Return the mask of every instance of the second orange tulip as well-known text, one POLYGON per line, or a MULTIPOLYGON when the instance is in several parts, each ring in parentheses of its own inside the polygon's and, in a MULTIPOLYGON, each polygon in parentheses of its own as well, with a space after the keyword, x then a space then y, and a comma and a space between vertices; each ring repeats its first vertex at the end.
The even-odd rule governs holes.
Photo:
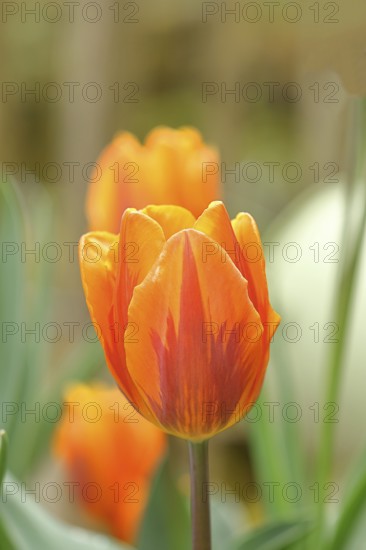
POLYGON ((122 214, 129 207, 140 209, 149 204, 171 204, 187 208, 197 217, 211 201, 221 198, 218 171, 219 156, 216 149, 205 144, 200 134, 196 129, 188 127, 173 129, 166 127, 157 127, 149 133, 143 145, 132 134, 125 132, 118 134, 113 141, 102 153, 96 165, 87 196, 87 216, 90 230, 103 230, 118 233, 122 214))

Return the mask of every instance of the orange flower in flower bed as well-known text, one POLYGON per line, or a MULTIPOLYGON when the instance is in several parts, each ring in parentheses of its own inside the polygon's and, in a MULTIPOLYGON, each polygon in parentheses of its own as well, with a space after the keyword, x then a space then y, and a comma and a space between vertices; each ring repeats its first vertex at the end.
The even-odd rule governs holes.
POLYGON ((70 388, 65 396, 65 402, 70 404, 65 408, 65 415, 56 432, 54 447, 55 452, 64 462, 70 481, 74 482, 81 503, 89 513, 103 522, 115 536, 128 542, 135 540, 147 500, 152 476, 165 450, 165 434, 139 415, 117 388, 110 388, 102 384, 87 385, 79 384, 70 388))
POLYGON ((118 134, 102 153, 92 176, 87 198, 87 216, 91 230, 105 230, 115 232, 119 232, 121 216, 127 207, 142 208, 149 204, 172 204, 186 207, 198 216, 210 201, 220 198, 218 167, 219 160, 217 151, 203 142, 200 133, 192 128, 173 129, 166 127, 158 127, 148 135, 143 145, 132 134, 125 132, 118 134))
POLYGON ((195 441, 203 440, 228 427, 244 416, 259 395, 268 361, 270 340, 279 323, 279 317, 272 309, 269 302, 262 247, 255 222, 249 214, 241 213, 232 223, 222 202, 213 202, 196 221, 192 213, 178 206, 149 206, 140 211, 129 209, 123 214, 119 236, 105 232, 90 233, 82 237, 79 251, 83 285, 91 317, 98 326, 108 365, 124 394, 145 417, 172 434, 195 441))

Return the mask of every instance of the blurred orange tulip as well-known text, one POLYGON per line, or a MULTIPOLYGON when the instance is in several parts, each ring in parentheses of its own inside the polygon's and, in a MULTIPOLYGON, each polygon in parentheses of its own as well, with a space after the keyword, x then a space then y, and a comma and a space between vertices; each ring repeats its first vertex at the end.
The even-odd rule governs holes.
POLYGON ((91 386, 81 384, 71 387, 65 396, 65 401, 70 404, 65 415, 56 432, 54 447, 55 452, 65 464, 70 481, 77 483, 76 491, 82 504, 89 513, 103 522, 116 537, 128 542, 135 540, 149 492, 150 482, 155 469, 165 450, 165 434, 139 415, 117 388, 110 388, 102 384, 95 384, 91 386))
POLYGON ((118 134, 110 145, 105 148, 97 162, 97 167, 92 175, 86 203, 87 216, 90 230, 105 230, 119 233, 121 216, 127 207, 142 208, 149 204, 172 204, 185 207, 198 216, 210 202, 221 197, 219 186, 219 160, 217 151, 204 143, 199 132, 192 128, 173 129, 166 127, 157 127, 147 136, 144 146, 131 134, 126 132, 118 134))
POLYGON ((149 206, 140 211, 128 208, 122 216, 120 236, 104 232, 88 233, 81 238, 79 250, 82 279, 90 314, 97 326, 108 364, 121 389, 142 415, 170 433, 188 439, 198 441, 208 438, 233 424, 245 415, 259 394, 268 361, 270 340, 279 323, 279 316, 274 312, 269 303, 262 246, 256 224, 250 214, 240 213, 232 223, 222 202, 213 202, 197 220, 189 211, 177 206, 149 206))

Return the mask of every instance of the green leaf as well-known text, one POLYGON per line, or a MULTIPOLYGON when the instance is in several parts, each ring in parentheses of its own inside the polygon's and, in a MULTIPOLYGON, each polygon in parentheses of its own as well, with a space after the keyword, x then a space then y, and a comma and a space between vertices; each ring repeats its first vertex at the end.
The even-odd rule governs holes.
MULTIPOLYGON (((306 482, 305 450, 303 441, 299 436, 299 428, 298 423, 290 423, 279 411, 283 411, 285 405, 296 400, 296 388, 293 377, 293 366, 283 339, 276 335, 271 346, 270 354, 271 358, 260 398, 254 408, 253 414, 249 413, 248 419, 258 417, 258 421, 243 420, 249 429, 250 451, 252 455, 256 480, 261 484, 272 482, 277 483, 281 490, 289 483, 296 482, 302 487, 306 482)), ((269 491, 265 491, 262 500, 265 510, 267 520, 273 522, 290 519, 301 516, 302 510, 300 506, 295 506, 284 497, 269 499, 269 491)), ((264 237, 264 242, 273 240, 273 236, 279 229, 274 225, 264 237)), ((308 495, 304 491, 303 500, 304 508, 312 503, 306 501, 308 495)), ((268 270, 275 268, 268 260, 268 270)))
POLYGON ((0 485, 2 481, 5 474, 7 463, 7 456, 8 444, 6 432, 4 430, 0 430, 0 485))
POLYGON ((231 503, 227 502, 223 503, 220 499, 211 498, 210 506, 211 512, 212 550, 221 550, 225 548, 231 547, 231 544, 244 534, 247 524, 247 520, 245 516, 245 508, 240 506, 238 509, 238 503, 231 503))
MULTIPOLYGON (((2 182, 0 186, 0 232, 2 244, 2 251, 0 275, 0 320, 2 328, 2 345, 0 349, 0 402, 5 403, 18 403, 22 381, 24 362, 24 353, 23 346, 19 345, 19 324, 23 319, 24 311, 26 267, 21 261, 21 243, 25 241, 26 229, 26 218, 24 206, 15 182, 2 182)), ((11 417, 5 426, 9 436, 14 425, 14 417, 11 417)))
MULTIPOLYGON (((366 483, 366 468, 363 467, 353 482, 350 489, 342 500, 342 505, 339 518, 334 526, 329 542, 325 547, 329 550, 345 550, 352 546, 351 542, 355 533, 357 533, 358 525, 361 519, 364 526, 365 522, 366 483)), ((363 461, 364 464, 364 456, 363 461)))
POLYGON ((28 495, 22 495, 21 485, 9 476, 4 483, 2 502, 0 509, 0 542, 2 533, 7 537, 9 546, 1 546, 1 550, 20 550, 41 549, 64 550, 68 548, 72 550, 133 550, 130 546, 118 542, 106 536, 62 523, 50 515, 28 495), (23 496, 27 496, 26 503, 23 496))
POLYGON ((61 404, 64 387, 73 380, 86 380, 92 377, 104 363, 102 349, 100 343, 74 342, 69 353, 55 363, 55 355, 52 345, 37 341, 31 337, 21 342, 21 322, 30 327, 48 322, 49 318, 52 286, 57 270, 54 263, 46 261, 42 253, 38 261, 22 261, 21 250, 23 245, 30 250, 34 249, 34 243, 42 243, 46 234, 49 239, 54 234, 54 206, 47 191, 40 185, 33 185, 31 190, 27 190, 25 205, 15 182, 3 183, 0 189, 0 233, 5 246, 5 260, 0 271, 0 301, 1 321, 5 322, 5 342, 0 351, 0 399, 4 404, 5 427, 11 438, 11 445, 9 449, 9 460, 13 474, 22 479, 30 473, 48 446, 55 424, 39 413, 44 404, 52 402, 61 404), (32 224, 28 223, 27 212, 32 212, 32 224), (6 329, 9 325, 9 332, 13 327, 15 334, 6 335, 6 329), (14 288, 15 292, 9 292, 9 288, 14 288))
POLYGON ((310 532, 312 528, 310 522, 282 522, 280 523, 272 524, 259 529, 247 535, 239 541, 233 545, 233 550, 288 550, 299 542, 304 540, 310 532))
POLYGON ((185 499, 178 489, 169 469, 169 462, 164 460, 154 480, 151 491, 149 500, 142 524, 139 539, 138 550, 190 550, 191 546, 190 523, 189 514, 187 504, 185 499))
POLYGON ((10 540, 7 533, 2 521, 0 517, 0 548, 3 550, 17 550, 10 540))
MULTIPOLYGON (((55 265, 46 261, 42 253, 37 260, 24 258, 21 264, 27 276, 28 290, 22 304, 22 322, 28 327, 35 327, 38 322, 41 326, 47 321, 51 301, 50 292, 55 269, 55 265)), ((42 399, 42 392, 48 376, 50 366, 54 360, 51 354, 51 346, 32 337, 23 339, 21 346, 24 352, 21 368, 22 373, 19 393, 16 401, 25 410, 34 408, 35 404, 42 399)), ((41 247, 45 236, 51 236, 54 217, 54 211, 49 195, 43 186, 35 184, 26 192, 26 212, 32 212, 32 219, 27 232, 22 239, 26 250, 34 250, 37 242, 41 247)), ((30 470, 33 465, 32 456, 38 441, 38 433, 44 422, 30 415, 25 421, 16 422, 12 431, 11 444, 9 460, 12 465, 12 472, 22 479, 30 470), (22 453, 17 452, 21 446, 22 453)), ((14 339, 7 344, 10 354, 14 353, 14 339)), ((17 291, 21 292, 25 282, 19 284, 17 291)), ((20 340, 19 333, 16 339, 20 340)))
POLYGON ((281 369, 277 368, 279 364, 275 362, 272 367, 279 382, 279 388, 277 393, 278 401, 273 403, 265 388, 261 391, 261 396, 256 405, 257 410, 261 412, 257 422, 249 423, 250 450, 252 455, 256 478, 259 483, 264 486, 271 481, 276 483, 281 496, 271 499, 269 490, 263 492, 263 503, 269 521, 278 521, 301 516, 304 509, 310 505, 307 499, 308 495, 304 492, 302 505, 294 507, 291 501, 283 497, 282 490, 289 483, 297 483, 302 488, 306 482, 306 471, 303 462, 304 451, 298 437, 298 425, 287 422, 283 416, 278 414, 278 410, 286 403, 293 401, 285 383, 280 383, 284 373, 283 364, 281 369), (277 403, 278 407, 271 421, 269 415, 269 406, 277 403))
MULTIPOLYGON (((103 367, 107 372, 107 368, 104 365, 103 349, 99 342, 91 343, 82 341, 74 343, 71 351, 63 358, 62 358, 57 366, 57 372, 52 386, 45 395, 41 407, 45 404, 50 403, 57 403, 62 406, 65 388, 70 385, 80 382, 87 382, 94 377, 96 377, 103 367)), ((49 448, 51 443, 53 433, 58 423, 47 421, 42 414, 41 421, 36 424, 34 432, 32 436, 33 442, 31 453, 26 464, 27 470, 34 466, 49 448)), ((26 471, 24 467, 22 471, 26 471)))
MULTIPOLYGON (((350 321, 356 290, 356 282, 361 260, 366 231, 366 182, 364 178, 365 158, 364 144, 366 135, 366 129, 362 122, 366 112, 366 102, 362 99, 354 99, 355 114, 354 123, 355 139, 353 144, 356 148, 352 156, 352 172, 349 176, 350 180, 347 189, 347 201, 344 205, 344 214, 341 264, 338 269, 339 278, 335 296, 334 321, 339 328, 338 341, 330 350, 327 376, 325 402, 337 402, 340 398, 342 383, 342 375, 345 368, 345 352, 350 331, 350 321), (360 201, 362 208, 359 216, 356 208, 352 206, 356 200, 360 201)), ((334 455, 336 424, 331 422, 323 422, 320 437, 320 446, 318 462, 318 480, 322 487, 332 470, 334 455)), ((322 544, 326 536, 326 525, 327 521, 325 499, 320 498, 318 508, 318 527, 314 540, 315 545, 322 544)))

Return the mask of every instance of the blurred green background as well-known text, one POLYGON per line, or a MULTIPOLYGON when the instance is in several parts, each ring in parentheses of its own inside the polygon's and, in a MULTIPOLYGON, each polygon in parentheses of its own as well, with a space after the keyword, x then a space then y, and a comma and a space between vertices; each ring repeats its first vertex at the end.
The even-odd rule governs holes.
MULTIPOLYGON (((363 25, 366 9, 361 1, 278 3, 153 2, 75 3, 73 15, 65 3, 41 3, 33 15, 34 2, 2 4, 0 41, 1 51, 0 150, 3 198, 0 222, 3 242, 60 243, 64 252, 60 262, 33 261, 31 254, 23 264, 16 255, 2 267, 2 321, 85 324, 89 320, 80 283, 77 261, 70 261, 66 243, 76 243, 87 228, 83 205, 88 184, 88 167, 119 130, 130 130, 142 140, 155 125, 194 126, 220 151, 222 194, 232 216, 244 209, 256 218, 265 242, 277 243, 274 257, 266 260, 272 304, 286 322, 301 326, 301 338, 282 332, 275 339, 263 400, 279 403, 273 424, 267 417, 256 423, 245 422, 212 441, 212 479, 233 486, 253 480, 303 483, 308 487, 317 481, 316 465, 327 406, 326 387, 329 358, 340 341, 326 341, 335 323, 344 342, 342 390, 336 401, 337 437, 329 480, 337 484, 338 503, 330 507, 329 517, 336 518, 349 482, 349 471, 364 450, 364 331, 366 251, 357 247, 362 270, 351 284, 357 299, 347 318, 348 333, 338 326, 337 307, 345 251, 362 224, 358 213, 365 201, 354 174, 362 180, 362 135, 365 111, 358 106, 366 90, 365 38, 363 25), (294 401, 301 407, 302 419, 293 423, 283 418, 283 406, 294 401), (294 247, 284 256, 284 247, 294 242, 301 248, 301 259, 293 261, 294 247), (18 183, 16 193, 6 182, 9 175, 18 183), (320 418, 316 423, 314 403, 318 403, 320 418)), ((2 400, 61 400, 63 388, 72 380, 107 377, 99 344, 85 343, 78 328, 75 341, 70 343, 66 329, 57 343, 21 343, 18 335, 1 342, 2 400)), ((62 475, 48 451, 52 424, 36 425, 4 425, 9 433, 9 467, 21 479, 50 479, 62 475)), ((238 511, 235 501, 220 502, 229 532, 243 532, 264 521, 305 516, 313 503, 311 491, 306 502, 254 503, 238 511)), ((181 456, 180 442, 173 442, 174 473, 186 489, 186 455, 181 456)), ((55 514, 77 524, 81 519, 73 512, 59 506, 55 514)), ((358 538, 344 548, 361 548, 358 538)))

